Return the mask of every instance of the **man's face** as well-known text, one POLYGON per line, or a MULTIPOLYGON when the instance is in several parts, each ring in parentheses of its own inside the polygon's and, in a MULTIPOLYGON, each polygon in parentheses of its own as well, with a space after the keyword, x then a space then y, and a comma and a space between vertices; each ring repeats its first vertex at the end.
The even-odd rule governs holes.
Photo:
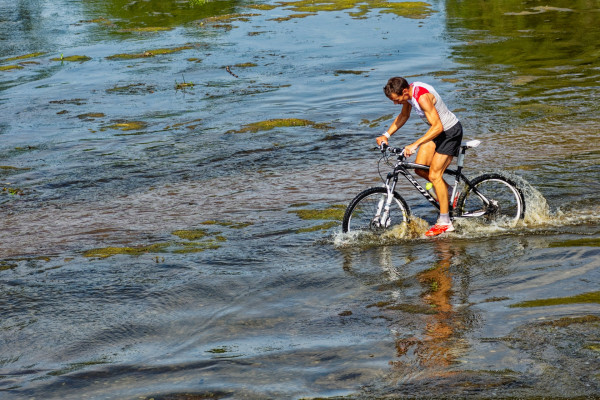
POLYGON ((410 97, 409 94, 409 89, 403 89, 402 94, 398 95, 392 92, 389 98, 393 101, 394 104, 403 104, 403 105, 407 103, 410 97))

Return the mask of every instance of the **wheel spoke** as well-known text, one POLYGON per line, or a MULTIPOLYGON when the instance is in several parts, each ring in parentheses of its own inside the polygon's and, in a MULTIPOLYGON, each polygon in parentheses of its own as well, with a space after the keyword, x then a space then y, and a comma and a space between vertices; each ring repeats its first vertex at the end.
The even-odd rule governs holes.
POLYGON ((517 188, 505 178, 499 177, 492 177, 486 178, 482 177, 478 182, 474 181, 476 190, 470 190, 466 192, 459 205, 459 216, 466 217, 482 217, 489 221, 495 221, 501 223, 515 224, 523 215, 524 207, 521 195, 517 188))
POLYGON ((344 232, 353 231, 359 231, 376 233, 380 233, 395 226, 405 221, 408 217, 408 208, 400 197, 396 194, 390 206, 389 213, 386 213, 382 206, 387 198, 387 193, 385 189, 381 188, 371 188, 360 194, 353 200, 348 208, 344 217, 343 228, 344 232))

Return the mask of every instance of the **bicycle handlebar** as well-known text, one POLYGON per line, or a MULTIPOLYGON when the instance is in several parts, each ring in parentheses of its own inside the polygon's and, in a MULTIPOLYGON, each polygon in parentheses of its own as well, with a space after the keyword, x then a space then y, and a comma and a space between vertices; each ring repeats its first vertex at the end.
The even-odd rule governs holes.
POLYGON ((385 153, 385 151, 389 151, 390 153, 397 154, 404 156, 404 148, 401 148, 391 147, 387 144, 384 142, 382 142, 379 148, 382 153, 385 153))

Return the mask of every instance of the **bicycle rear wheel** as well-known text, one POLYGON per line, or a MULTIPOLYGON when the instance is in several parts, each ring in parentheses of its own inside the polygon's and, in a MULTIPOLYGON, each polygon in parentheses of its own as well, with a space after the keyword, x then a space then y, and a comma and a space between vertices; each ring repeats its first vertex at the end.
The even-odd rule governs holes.
POLYGON ((366 190, 360 193, 352 200, 347 208, 343 220, 342 227, 343 233, 352 232, 365 232, 380 233, 397 225, 408 221, 410 217, 410 211, 408 206, 404 199, 396 192, 394 192, 394 198, 390 206, 389 216, 383 222, 377 215, 378 209, 380 209, 380 202, 385 202, 387 195, 387 190, 383 187, 374 187, 366 190))
POLYGON ((512 226, 524 217, 525 209, 525 202, 522 192, 513 181, 499 174, 485 174, 476 178, 471 182, 472 186, 467 188, 460 196, 458 200, 454 216, 467 218, 476 217, 484 218, 489 221, 494 221, 508 224, 512 226), (488 200, 489 204, 484 201, 481 196, 488 200))

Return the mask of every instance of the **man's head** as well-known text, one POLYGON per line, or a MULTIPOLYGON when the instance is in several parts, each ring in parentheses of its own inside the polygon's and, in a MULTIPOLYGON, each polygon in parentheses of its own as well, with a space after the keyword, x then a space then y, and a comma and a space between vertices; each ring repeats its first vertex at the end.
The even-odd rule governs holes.
POLYGON ((389 79, 384 89, 385 95, 396 104, 402 104, 410 98, 409 93, 409 84, 404 78, 400 77, 394 77, 389 79))

